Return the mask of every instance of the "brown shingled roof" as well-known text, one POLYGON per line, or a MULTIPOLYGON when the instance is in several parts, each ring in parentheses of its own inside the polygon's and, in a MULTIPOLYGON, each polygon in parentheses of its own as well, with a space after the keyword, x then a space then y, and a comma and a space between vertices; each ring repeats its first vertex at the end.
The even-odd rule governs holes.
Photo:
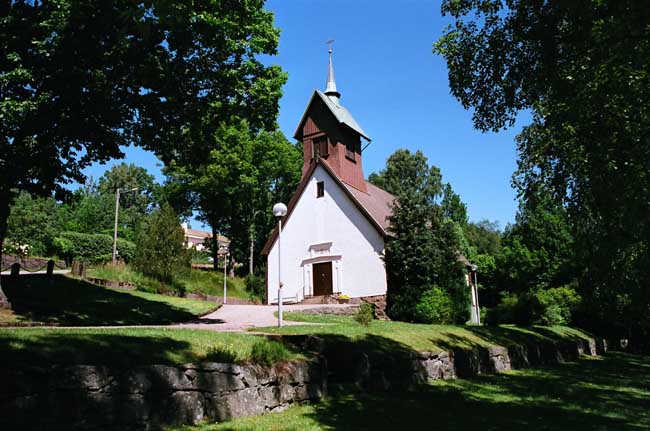
POLYGON ((395 196, 378 187, 367 181, 366 180, 367 193, 359 190, 346 183, 343 184, 354 197, 366 210, 369 214, 382 229, 385 235, 390 224, 389 218, 392 213, 392 206, 395 196))

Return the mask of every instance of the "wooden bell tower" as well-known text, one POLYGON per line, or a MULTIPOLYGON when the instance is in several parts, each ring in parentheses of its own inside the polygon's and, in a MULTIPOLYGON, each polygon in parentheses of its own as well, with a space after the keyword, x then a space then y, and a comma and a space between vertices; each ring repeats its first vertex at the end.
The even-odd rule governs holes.
POLYGON ((363 172, 361 146, 363 138, 370 143, 370 139, 345 107, 341 106, 340 99, 341 95, 338 91, 336 86, 332 61, 332 50, 330 46, 329 53, 329 64, 326 88, 325 92, 316 90, 311 98, 293 137, 302 142, 304 150, 303 177, 309 169, 312 163, 325 162, 340 179, 347 184, 363 192, 368 192, 363 172))

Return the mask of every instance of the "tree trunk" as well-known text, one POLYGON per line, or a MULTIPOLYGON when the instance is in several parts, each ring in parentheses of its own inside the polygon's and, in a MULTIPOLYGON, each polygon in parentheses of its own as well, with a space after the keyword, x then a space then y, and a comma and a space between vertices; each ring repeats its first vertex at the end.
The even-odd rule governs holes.
POLYGON ((218 266, 219 260, 219 250, 218 237, 218 233, 216 229, 212 223, 211 222, 212 238, 212 250, 213 264, 213 268, 216 272, 217 271, 219 270, 218 266))
MULTIPOLYGON (((9 206, 9 201, 8 196, 5 200, 4 196, 0 204, 0 267, 2 260, 2 246, 3 246, 7 228, 7 221, 9 214, 10 209, 9 206)), ((11 305, 7 297, 2 289, 1 280, 0 283, 0 308, 11 308, 11 305)))

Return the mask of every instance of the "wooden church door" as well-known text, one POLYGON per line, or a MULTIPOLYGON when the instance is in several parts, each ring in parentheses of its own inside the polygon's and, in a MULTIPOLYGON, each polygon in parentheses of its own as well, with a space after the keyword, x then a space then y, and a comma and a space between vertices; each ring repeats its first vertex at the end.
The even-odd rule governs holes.
POLYGON ((330 295, 333 293, 332 278, 332 262, 321 263, 313 264, 313 282, 314 290, 313 295, 316 296, 330 295))

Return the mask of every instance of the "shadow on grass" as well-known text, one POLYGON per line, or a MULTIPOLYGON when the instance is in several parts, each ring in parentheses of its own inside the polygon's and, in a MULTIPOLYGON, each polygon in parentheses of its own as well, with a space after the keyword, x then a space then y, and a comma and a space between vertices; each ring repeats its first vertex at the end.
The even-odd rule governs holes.
POLYGON ((40 335, 25 337, 15 337, 11 334, 5 333, 0 334, 0 366, 13 365, 49 365, 53 364, 66 365, 74 364, 131 366, 150 364, 170 364, 178 362, 178 358, 182 358, 184 362, 192 362, 199 359, 192 350, 189 342, 162 336, 148 336, 101 334, 93 333, 84 334, 77 332, 67 334, 63 331, 53 332, 49 331, 40 335))
POLYGON ((76 326, 167 324, 188 321, 197 317, 193 314, 164 302, 152 301, 126 293, 118 292, 91 284, 87 282, 60 275, 54 275, 51 280, 47 275, 22 275, 17 277, 2 277, 2 286, 12 305, 13 310, 20 320, 38 322, 57 325, 76 326))
POLYGON ((264 418, 253 426, 226 423, 214 428, 223 431, 243 431, 280 429, 287 430, 315 429, 330 430, 363 430, 382 431, 431 429, 456 430, 639 430, 650 428, 650 412, 648 408, 648 391, 650 387, 650 359, 622 354, 607 354, 604 359, 587 359, 576 362, 560 364, 554 367, 503 374, 482 376, 468 380, 454 380, 419 386, 411 391, 394 391, 378 393, 363 392, 349 386, 333 386, 327 400, 308 409, 295 417, 284 428, 264 427, 264 418))

